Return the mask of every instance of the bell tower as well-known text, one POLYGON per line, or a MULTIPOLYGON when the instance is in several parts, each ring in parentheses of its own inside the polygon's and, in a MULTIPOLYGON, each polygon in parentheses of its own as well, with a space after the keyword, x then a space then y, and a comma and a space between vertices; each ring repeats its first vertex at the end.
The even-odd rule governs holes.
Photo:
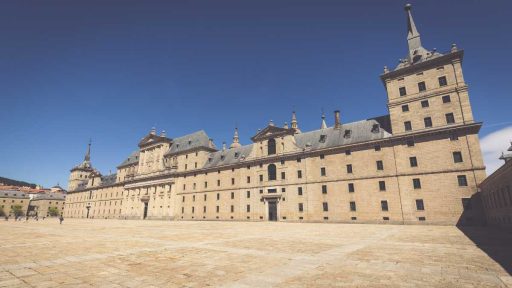
POLYGON ((71 191, 76 190, 82 182, 88 183, 87 182, 90 175, 94 170, 92 167, 90 160, 91 142, 90 140, 82 163, 74 167, 70 171, 70 175, 68 183, 68 190, 71 191))

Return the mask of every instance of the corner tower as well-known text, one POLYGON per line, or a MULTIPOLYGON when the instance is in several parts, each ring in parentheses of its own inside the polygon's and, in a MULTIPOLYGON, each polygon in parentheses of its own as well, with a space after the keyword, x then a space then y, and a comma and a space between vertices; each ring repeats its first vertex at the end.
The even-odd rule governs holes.
POLYGON ((469 124, 474 122, 468 95, 468 88, 464 80, 462 70, 463 50, 458 49, 454 43, 448 51, 441 53, 435 49, 427 50, 422 45, 421 38, 413 18, 410 4, 406 4, 405 9, 407 24, 407 34, 408 52, 405 58, 399 60, 397 67, 393 71, 384 66, 384 73, 380 76, 386 89, 388 98, 388 107, 390 115, 393 133, 397 135, 438 128, 469 124))
POLYGON ((92 167, 90 160, 91 142, 90 140, 82 163, 74 167, 70 171, 70 175, 68 185, 68 191, 72 191, 77 189, 82 183, 87 183, 88 179, 90 175, 94 170, 92 167))

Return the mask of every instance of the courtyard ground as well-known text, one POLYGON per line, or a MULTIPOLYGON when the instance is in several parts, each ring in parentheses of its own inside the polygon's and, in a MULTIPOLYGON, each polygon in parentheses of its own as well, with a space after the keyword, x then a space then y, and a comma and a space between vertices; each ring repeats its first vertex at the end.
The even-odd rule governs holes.
POLYGON ((476 227, 464 232, 455 227, 441 226, 422 226, 248 222, 181 222, 66 219, 61 226, 56 218, 29 222, 0 221, 0 287, 261 287, 512 287, 512 278, 507 271, 508 253, 512 247, 512 234, 476 227), (471 238, 493 239, 479 248, 471 238))

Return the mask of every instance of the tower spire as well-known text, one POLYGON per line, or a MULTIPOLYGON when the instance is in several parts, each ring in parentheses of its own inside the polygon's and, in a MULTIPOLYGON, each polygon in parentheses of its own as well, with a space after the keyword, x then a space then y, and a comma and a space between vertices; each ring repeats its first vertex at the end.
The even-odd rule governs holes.
POLYGON ((322 117, 321 115, 322 121, 320 130, 321 129, 326 129, 327 127, 325 120, 325 115, 322 111, 322 117))
POLYGON ((296 115, 296 112, 294 111, 292 111, 291 128, 295 130, 296 132, 294 133, 300 133, 300 129, 298 127, 298 123, 296 115))
POLYGON ((415 62, 415 56, 421 56, 424 49, 421 44, 420 34, 417 29, 415 23, 413 19, 411 10, 413 6, 410 4, 406 4, 405 9, 407 16, 407 27, 408 35, 407 35, 409 54, 409 59, 410 63, 415 62))
POLYGON ((233 141, 231 145, 230 144, 230 148, 237 148, 241 146, 241 144, 239 142, 238 128, 236 127, 234 132, 233 141))
POLYGON ((84 159, 84 161, 90 161, 90 151, 92 139, 90 139, 86 153, 84 159))

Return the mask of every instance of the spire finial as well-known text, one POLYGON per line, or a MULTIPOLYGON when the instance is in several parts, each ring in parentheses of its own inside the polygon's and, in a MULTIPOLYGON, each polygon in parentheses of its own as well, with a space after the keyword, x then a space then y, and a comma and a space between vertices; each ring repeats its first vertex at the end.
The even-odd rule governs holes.
POLYGON ((405 9, 407 16, 407 24, 408 36, 407 36, 409 52, 409 59, 410 63, 416 62, 414 60, 414 56, 418 54, 423 51, 418 51, 419 49, 423 49, 421 43, 420 34, 417 29, 413 19, 411 11, 413 5, 409 4, 405 4, 405 9))
POLYGON ((152 135, 156 135, 156 127, 155 129, 154 125, 150 131, 151 136, 152 135))
POLYGON ((274 124, 273 120, 270 120, 269 122, 269 126, 274 126, 274 124))
POLYGON ((289 129, 288 123, 286 122, 285 121, 283 128, 288 129, 289 129))
POLYGON ((91 138, 89 141, 88 147, 84 158, 84 161, 90 161, 90 152, 92 140, 91 138))
POLYGON ((325 120, 325 115, 322 111, 322 117, 321 115, 322 121, 320 130, 321 129, 326 129, 327 127, 325 120))
POLYGON ((300 133, 300 129, 298 128, 298 124, 296 116, 296 112, 294 111, 292 111, 291 128, 294 129, 295 129, 296 133, 300 133))
POLYGON ((239 142, 238 128, 236 126, 235 128, 233 139, 233 141, 231 145, 230 144, 230 148, 237 148, 241 146, 239 142))

